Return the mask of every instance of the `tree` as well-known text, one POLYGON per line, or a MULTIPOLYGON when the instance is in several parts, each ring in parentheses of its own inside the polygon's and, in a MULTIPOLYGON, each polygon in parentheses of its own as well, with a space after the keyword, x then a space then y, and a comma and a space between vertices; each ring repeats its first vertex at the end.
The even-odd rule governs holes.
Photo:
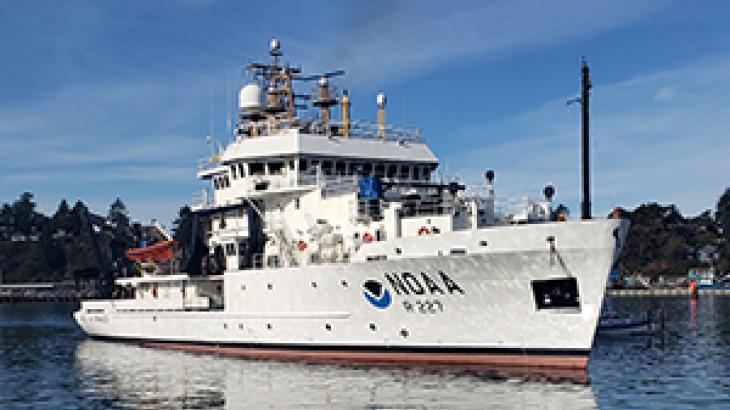
POLYGON ((3 204, 2 209, 0 209, 0 240, 8 240, 14 229, 14 221, 13 212, 11 206, 7 204, 3 204))
POLYGON ((77 223, 74 219, 72 212, 66 200, 62 199, 55 214, 51 217, 51 228, 52 234, 59 230, 63 230, 65 232, 71 234, 78 229, 76 228, 77 223))
POLYGON ((46 218, 35 211, 36 205, 33 199, 33 194, 29 192, 24 192, 19 199, 14 202, 12 208, 12 213, 14 217, 14 227, 17 232, 25 235, 29 235, 35 231, 40 231, 40 228, 46 218))
POLYGON ((129 228, 129 224, 130 222, 127 209, 125 205, 118 196, 116 199, 110 206, 107 219, 112 226, 119 229, 129 228))
POLYGON ((725 191, 722 195, 717 202, 716 207, 716 221, 719 226, 723 231, 723 235, 726 241, 730 241, 730 187, 725 189, 725 191))

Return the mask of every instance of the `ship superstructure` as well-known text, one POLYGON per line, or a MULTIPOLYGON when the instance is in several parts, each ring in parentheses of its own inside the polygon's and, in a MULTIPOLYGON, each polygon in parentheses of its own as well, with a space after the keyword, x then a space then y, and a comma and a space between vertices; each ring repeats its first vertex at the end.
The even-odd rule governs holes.
POLYGON ((510 213, 498 212, 501 203, 494 198, 494 172, 486 171, 483 189, 473 189, 437 175, 438 160, 421 137, 420 130, 391 126, 385 122, 386 96, 377 94, 377 123, 351 120, 348 91, 339 92, 332 82, 342 71, 304 76, 299 68, 279 63, 283 53, 275 39, 270 44, 271 63, 247 65, 249 76, 239 95, 240 112, 232 142, 199 164, 197 177, 210 183, 194 203, 193 210, 207 253, 200 259, 190 258, 185 272, 118 279, 118 285, 133 289, 133 299, 84 302, 75 318, 91 336, 140 341, 158 346, 230 353, 250 357, 367 363, 401 362, 458 365, 531 365, 584 369, 591 346, 608 273, 628 227, 624 220, 563 221, 551 207, 552 187, 546 188, 544 200, 524 202, 510 213), (296 94, 294 83, 316 84, 312 94, 296 94), (307 101, 317 114, 313 119, 299 116, 307 101))

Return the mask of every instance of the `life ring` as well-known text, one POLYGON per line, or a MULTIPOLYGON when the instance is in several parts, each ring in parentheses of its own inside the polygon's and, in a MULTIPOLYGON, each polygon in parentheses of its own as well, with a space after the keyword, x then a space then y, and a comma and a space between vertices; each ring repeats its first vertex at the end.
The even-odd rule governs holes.
POLYGON ((418 231, 418 235, 420 236, 425 235, 430 235, 431 233, 431 231, 425 226, 421 226, 418 231))
POLYGON ((136 262, 136 266, 139 273, 140 272, 142 276, 150 275, 151 276, 157 275, 159 272, 159 266, 155 263, 150 260, 143 262, 136 262))
POLYGON ((373 237, 369 232, 365 232, 362 236, 363 242, 366 243, 370 243, 372 242, 374 238, 373 237))
POLYGON ((302 240, 299 240, 297 243, 297 249, 300 251, 304 251, 306 250, 308 246, 306 242, 302 240))

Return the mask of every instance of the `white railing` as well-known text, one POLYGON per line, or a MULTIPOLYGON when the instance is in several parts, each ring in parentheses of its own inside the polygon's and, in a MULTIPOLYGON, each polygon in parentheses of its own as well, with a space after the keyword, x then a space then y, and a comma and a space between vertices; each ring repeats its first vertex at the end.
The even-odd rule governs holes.
POLYGON ((191 207, 196 209, 205 208, 209 207, 209 206, 213 205, 213 197, 210 193, 209 188, 204 188, 200 191, 192 193, 191 207))
MULTIPOLYGON (((332 137, 342 137, 342 131, 345 125, 340 121, 330 121, 326 126, 316 121, 306 120, 275 119, 246 124, 238 130, 238 138, 256 138, 280 134, 282 130, 295 129, 302 133, 315 134, 332 137), (253 131, 254 137, 247 135, 253 131)), ((423 143, 420 128, 409 127, 391 124, 385 124, 384 128, 385 140, 418 143, 423 143)), ((354 120, 349 123, 348 138, 363 139, 380 139, 380 129, 377 123, 361 120, 354 120)))

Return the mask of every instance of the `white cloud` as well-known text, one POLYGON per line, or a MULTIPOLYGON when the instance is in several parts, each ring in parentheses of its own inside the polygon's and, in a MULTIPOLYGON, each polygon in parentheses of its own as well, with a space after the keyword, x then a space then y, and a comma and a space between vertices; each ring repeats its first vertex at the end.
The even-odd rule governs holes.
POLYGON ((350 6, 352 16, 326 47, 311 51, 310 55, 319 55, 322 49, 333 50, 314 65, 326 68, 341 67, 347 70, 351 80, 362 82, 380 81, 396 78, 402 80, 437 67, 461 63, 464 59, 475 56, 497 57, 503 54, 522 52, 528 49, 591 36, 631 23, 663 4, 657 1, 605 2, 591 2, 576 0, 546 2, 535 1, 472 1, 449 4, 441 2, 370 2, 350 6))
POLYGON ((665 101, 669 101, 673 99, 675 93, 674 88, 668 86, 660 89, 656 94, 654 98, 655 100, 660 102, 665 101))

